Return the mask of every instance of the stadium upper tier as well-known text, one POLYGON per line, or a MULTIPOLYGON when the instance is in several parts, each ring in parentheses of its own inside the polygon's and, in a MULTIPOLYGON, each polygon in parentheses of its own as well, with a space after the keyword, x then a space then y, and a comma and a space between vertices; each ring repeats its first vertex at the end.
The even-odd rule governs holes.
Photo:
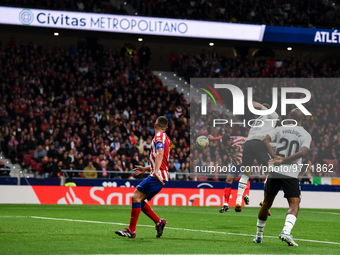
POLYGON ((89 1, 80 0, 76 1, 66 0, 57 0, 53 1, 43 0, 1 0, 0 5, 8 6, 73 11, 102 13, 117 14, 127 14, 127 9, 131 10, 129 14, 145 16, 214 21, 240 23, 263 24, 271 25, 292 26, 328 28, 338 28, 340 25, 340 12, 338 0, 329 1, 315 0, 296 1, 288 0, 275 1, 267 0, 258 1, 248 0, 237 0, 233 1, 219 0, 202 0, 198 1, 180 0, 128 0, 124 3, 130 5, 128 9, 122 1, 89 1))

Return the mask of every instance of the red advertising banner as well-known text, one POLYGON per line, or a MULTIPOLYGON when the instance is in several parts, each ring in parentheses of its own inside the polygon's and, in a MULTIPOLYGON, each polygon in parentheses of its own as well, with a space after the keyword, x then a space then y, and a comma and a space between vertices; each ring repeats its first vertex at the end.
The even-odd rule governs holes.
MULTIPOLYGON (((131 195, 132 197, 135 188, 120 187, 73 187, 39 186, 32 186, 33 189, 41 204, 91 204, 124 205, 131 205, 131 195)), ((151 202, 152 205, 200 206, 222 206, 223 202, 223 189, 209 189, 187 188, 163 188, 161 192, 156 195, 151 202)), ((229 206, 235 206, 237 194, 237 190, 232 190, 229 202, 229 206)))

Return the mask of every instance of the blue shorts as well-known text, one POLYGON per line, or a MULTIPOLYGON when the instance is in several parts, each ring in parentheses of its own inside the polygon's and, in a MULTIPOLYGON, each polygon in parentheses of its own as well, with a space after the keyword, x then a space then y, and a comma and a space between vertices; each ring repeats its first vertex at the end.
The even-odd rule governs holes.
POLYGON ((242 171, 241 170, 241 165, 242 167, 241 163, 240 165, 229 164, 231 165, 228 167, 228 174, 234 174, 238 176, 242 171))
MULTIPOLYGON (((151 176, 149 176, 140 183, 137 187, 138 190, 143 193, 147 195, 146 199, 150 201, 157 193, 159 193, 164 186, 160 184, 156 181, 155 177, 151 176)), ((166 184, 168 182, 166 181, 162 181, 166 184)))

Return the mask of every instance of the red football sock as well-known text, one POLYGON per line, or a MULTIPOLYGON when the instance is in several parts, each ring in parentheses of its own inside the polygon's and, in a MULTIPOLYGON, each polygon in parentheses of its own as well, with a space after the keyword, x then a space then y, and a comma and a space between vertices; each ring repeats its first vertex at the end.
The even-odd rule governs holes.
POLYGON ((245 196, 245 195, 249 196, 250 187, 250 183, 248 179, 247 184, 247 186, 244 192, 243 196, 245 196))
POLYGON ((142 204, 142 209, 143 213, 144 213, 152 220, 157 224, 160 220, 160 219, 153 210, 148 203, 147 204, 146 202, 142 204))
POLYGON ((229 200, 231 192, 231 184, 230 187, 225 187, 224 192, 224 203, 229 203, 229 200))
POLYGON ((136 229, 137 222, 141 211, 141 203, 132 203, 131 215, 129 228, 130 230, 130 231, 134 232, 136 229))

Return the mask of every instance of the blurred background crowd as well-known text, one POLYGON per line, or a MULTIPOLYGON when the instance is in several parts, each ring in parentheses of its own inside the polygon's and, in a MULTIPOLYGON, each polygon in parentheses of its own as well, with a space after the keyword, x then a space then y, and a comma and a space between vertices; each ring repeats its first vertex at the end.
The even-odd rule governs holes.
MULTIPOLYGON (((218 129, 209 128, 207 124, 214 118, 231 119, 226 111, 218 112, 209 107, 209 116, 205 119, 198 119, 194 110, 189 119, 190 106, 183 96, 174 89, 169 91, 160 80, 138 57, 137 49, 128 44, 120 48, 104 49, 100 43, 88 45, 85 39, 78 40, 77 47, 52 47, 30 43, 17 42, 13 38, 2 46, 0 78, 1 88, 0 118, 1 128, 0 132, 1 150, 13 161, 18 161, 27 167, 32 168, 47 177, 59 177, 61 169, 70 169, 85 170, 84 174, 74 173, 75 177, 100 178, 132 178, 131 171, 135 165, 147 165, 154 128, 154 120, 161 115, 166 115, 169 120, 168 136, 172 139, 170 173, 178 173, 171 177, 187 181, 191 178, 188 173, 194 173, 196 165, 224 164, 228 165, 230 161, 216 141, 205 151, 198 150, 190 139, 190 121, 196 134, 212 134, 216 136, 225 134, 247 136, 248 128, 224 126, 218 129), (31 160, 26 162, 24 156, 31 153, 31 160), (190 151, 194 159, 194 165, 190 165, 190 151), (111 170, 118 172, 106 173, 111 170)), ((185 61, 194 62, 193 69, 202 71, 190 73, 189 77, 272 77, 263 73, 269 74, 275 73, 275 77, 300 77, 302 73, 307 77, 338 77, 338 65, 336 61, 321 63, 306 62, 294 58, 281 61, 268 60, 229 58, 214 52, 189 56, 177 65, 176 69, 179 73, 184 72, 185 61), (213 66, 219 58, 221 68, 216 70, 213 66)), ((313 99, 305 106, 314 114, 303 122, 303 126, 312 134, 313 140, 310 152, 303 162, 314 164, 324 164, 327 160, 340 159, 340 118, 339 87, 333 86, 325 87, 314 83, 312 90, 313 99)), ((255 92, 254 97, 257 101, 271 103, 270 91, 260 84, 253 84, 255 92)), ((198 176, 199 180, 225 178, 216 176, 198 176)), ((256 117, 247 111, 246 118, 250 119, 256 117)), ((191 101, 192 108, 197 110, 197 102, 191 101)), ((231 109, 231 100, 227 100, 227 107, 231 109)))

